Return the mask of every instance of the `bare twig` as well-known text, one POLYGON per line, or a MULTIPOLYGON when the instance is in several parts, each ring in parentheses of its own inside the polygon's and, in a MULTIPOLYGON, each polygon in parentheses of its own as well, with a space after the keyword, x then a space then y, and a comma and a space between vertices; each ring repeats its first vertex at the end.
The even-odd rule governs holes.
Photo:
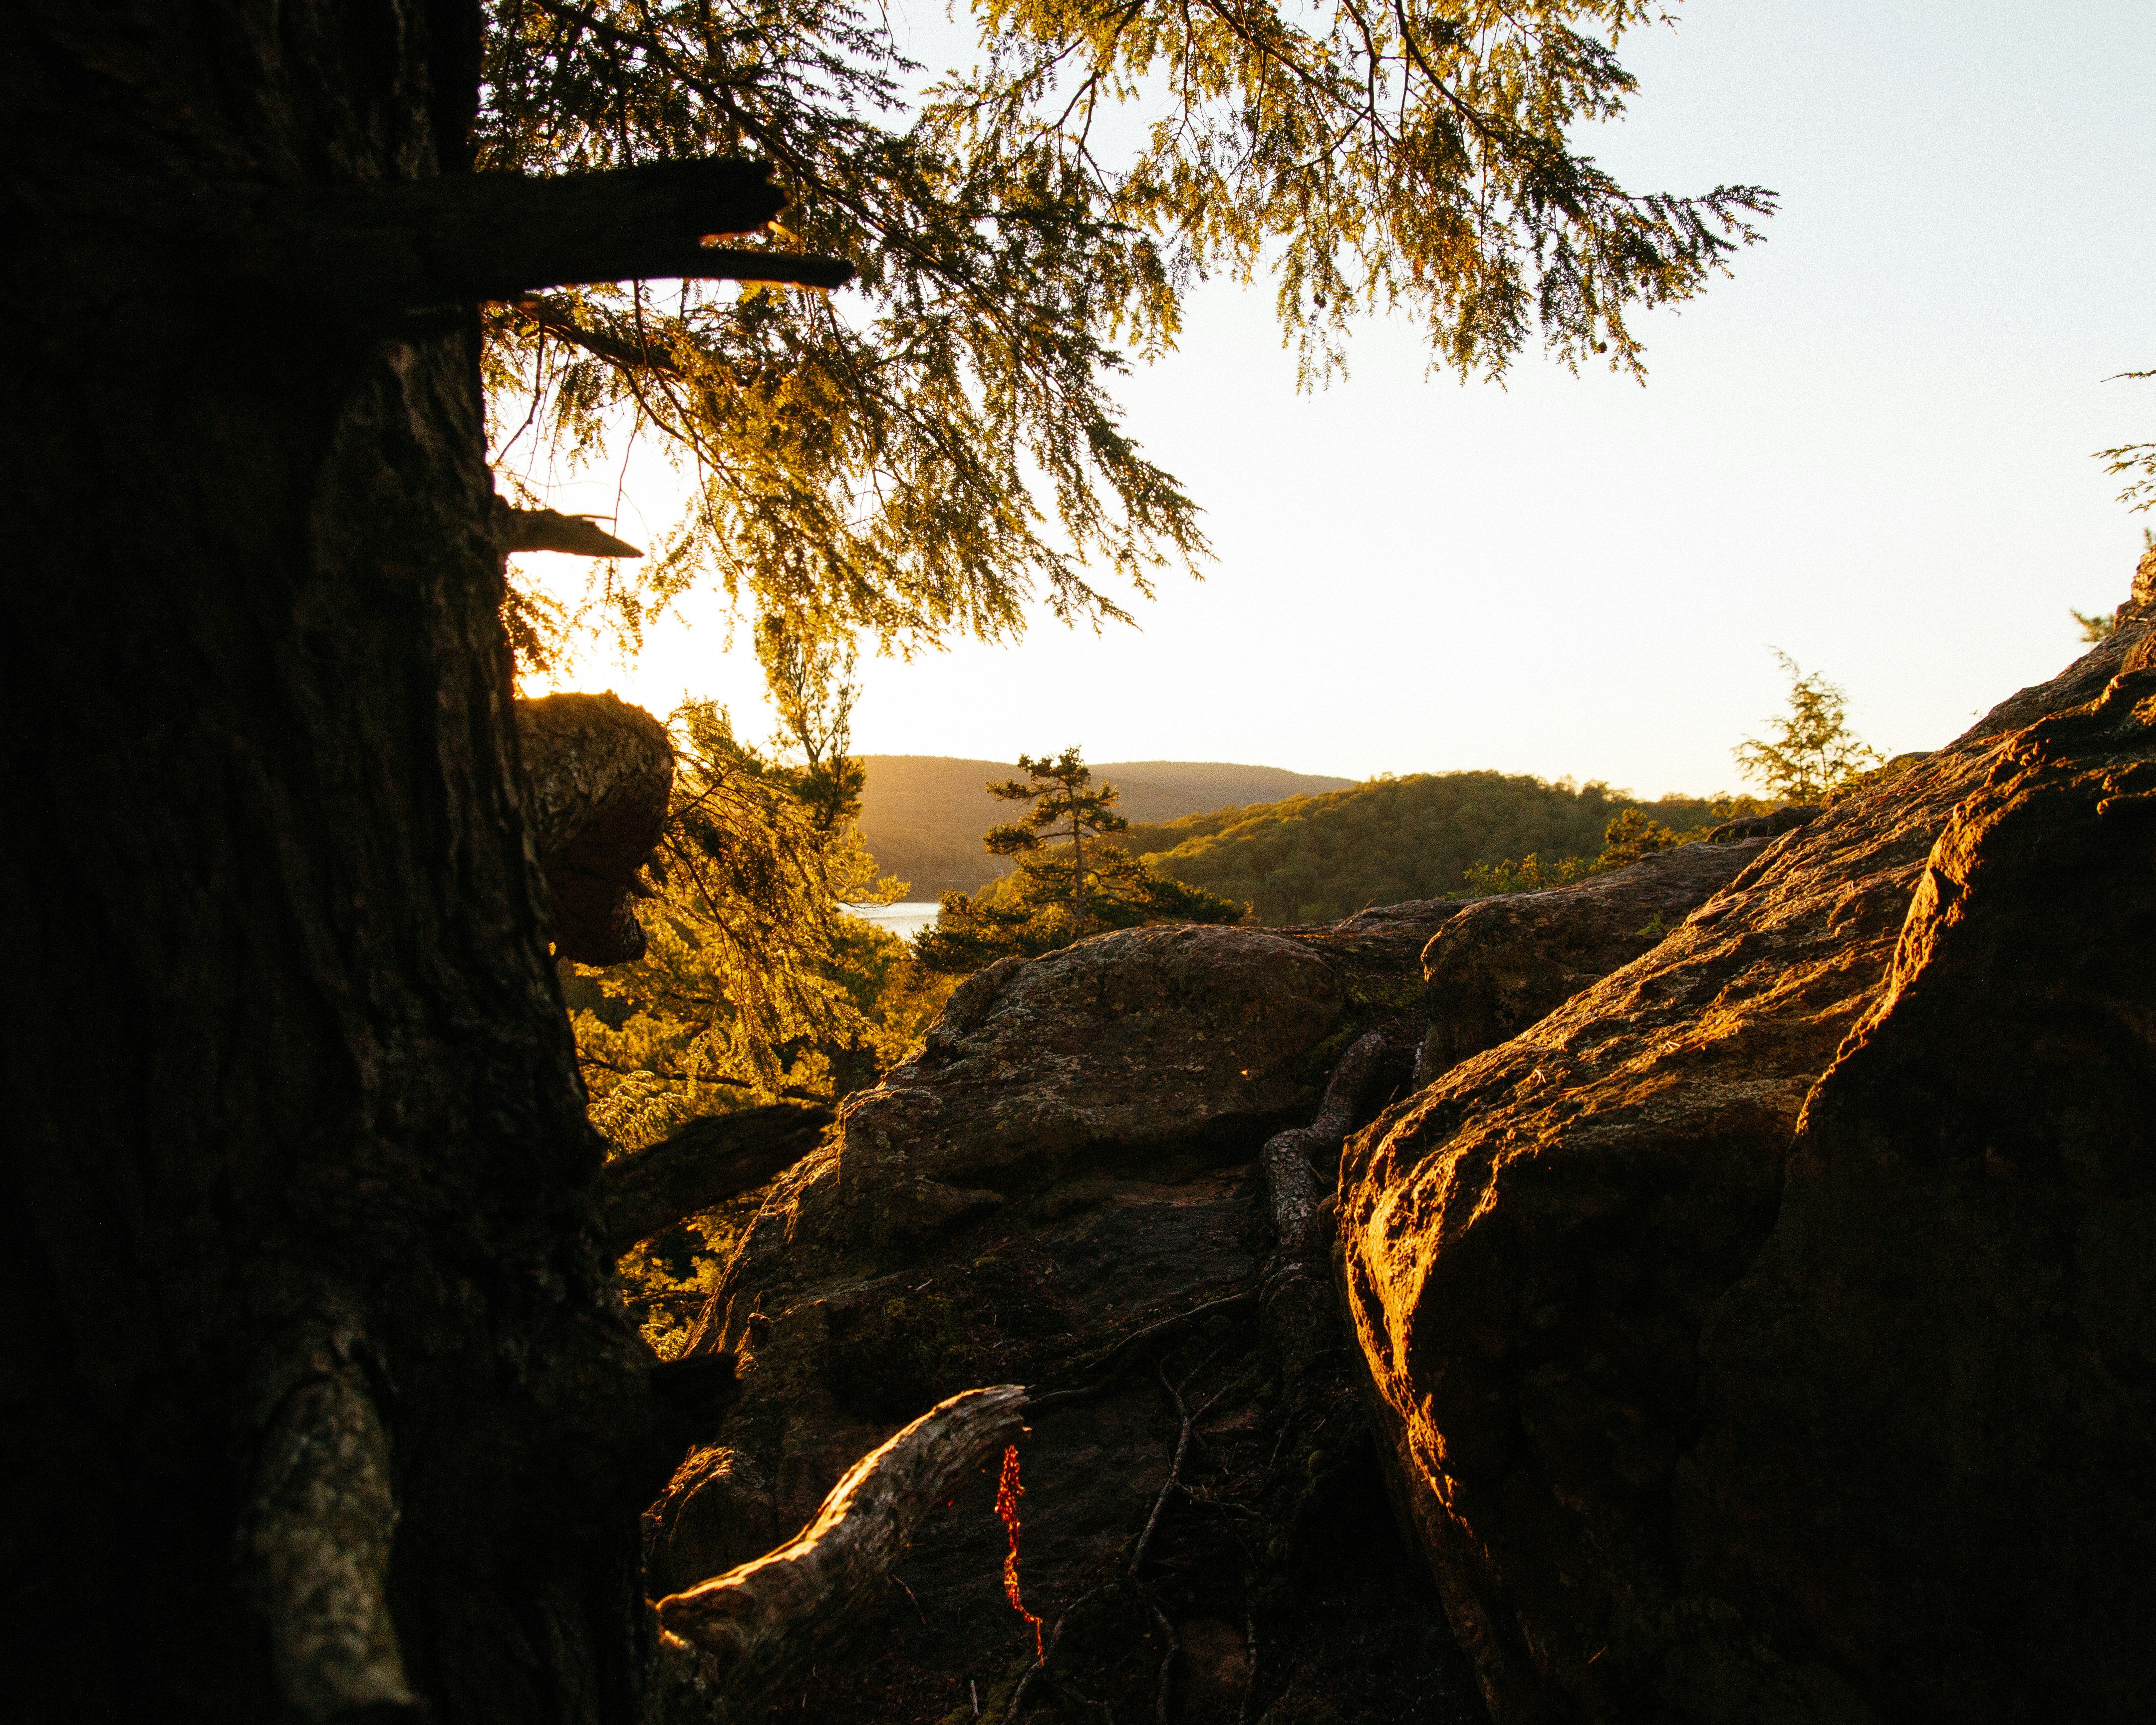
POLYGON ((1203 1304, 1142 1328, 1116 1344, 1097 1364, 1095 1380, 1082 1386, 1031 1397, 1026 1408, 1029 1420, 1053 1407, 1091 1398, 1108 1389, 1147 1344, 1208 1317, 1240 1308, 1255 1301, 1257 1291, 1248 1290, 1203 1304))
POLYGON ((1245 1625, 1246 1633, 1247 1673, 1244 1693, 1238 1711, 1237 1725, 1249 1725, 1251 1710, 1256 1692, 1258 1670, 1258 1643, 1254 1615, 1246 1613, 1245 1625))
POLYGON ((1168 1620, 1158 1605, 1152 1607, 1153 1618, 1166 1638, 1167 1645, 1160 1668, 1155 1711, 1156 1725, 1168 1725, 1174 1661, 1180 1651, 1180 1644, 1168 1620))
MULTIPOLYGON (((1013 1725, 1019 1717, 1027 1693, 1036 1678, 1044 1674, 1056 1650, 1065 1627, 1077 1611, 1113 1588, 1112 1584, 1091 1590, 1076 1599, 1060 1614, 1049 1634, 1040 1657, 1022 1676, 1004 1714, 1004 1725, 1013 1725)), ((977 1716, 979 1708, 977 1697, 974 1705, 977 1716)))

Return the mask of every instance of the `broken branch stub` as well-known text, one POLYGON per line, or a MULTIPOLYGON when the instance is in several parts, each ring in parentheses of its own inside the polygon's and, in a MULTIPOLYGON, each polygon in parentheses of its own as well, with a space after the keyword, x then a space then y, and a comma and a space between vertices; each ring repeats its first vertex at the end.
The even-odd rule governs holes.
POLYGON ((556 943, 561 957, 600 966, 634 960, 645 951, 645 935, 633 911, 637 874, 661 837, 673 780, 674 753, 665 726, 653 716, 610 695, 562 694, 516 703, 516 721, 531 792, 527 809, 541 868, 553 900, 556 943))
POLYGON ((746 1713, 762 1696, 814 1659, 834 1626, 872 1597, 904 1556, 910 1537, 922 1517, 946 1498, 960 1479, 1020 1433, 1027 1394, 1022 1385, 1004 1385, 972 1390, 945 1400, 857 1463, 834 1487, 808 1527, 789 1544, 657 1603, 654 1609, 665 1638, 696 1651, 701 1675, 731 1709, 746 1713))
POLYGON ((771 182, 768 162, 706 158, 651 163, 600 172, 546 177, 487 172, 334 187, 239 192, 194 234, 195 271, 223 285, 304 297, 328 309, 379 313, 518 296, 549 287, 643 279, 730 279, 837 287, 853 279, 853 266, 833 257, 709 245, 708 239, 758 233, 786 207, 785 195, 771 182))
POLYGON ((501 512, 501 543, 507 552, 552 552, 597 557, 641 558, 644 552, 605 531, 592 518, 563 514, 550 509, 526 510, 505 506, 501 512))
POLYGON ((613 1258, 691 1214, 762 1185, 809 1153, 834 1116, 829 1107, 779 1101, 732 1113, 694 1119, 658 1144, 612 1158, 599 1172, 599 1193, 608 1253, 613 1258))

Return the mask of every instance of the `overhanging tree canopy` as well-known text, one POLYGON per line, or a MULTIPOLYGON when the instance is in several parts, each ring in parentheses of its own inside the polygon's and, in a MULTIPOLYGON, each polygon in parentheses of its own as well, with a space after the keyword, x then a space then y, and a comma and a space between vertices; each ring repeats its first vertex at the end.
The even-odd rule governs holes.
POLYGON ((1313 378, 1336 367, 1357 314, 1394 307, 1421 324, 1435 364, 1496 376, 1537 331, 1558 358, 1640 370, 1635 311, 1697 293, 1773 207, 1772 193, 1739 184, 1690 196, 1630 191, 1595 165, 1577 134, 1619 114, 1635 85, 1615 51, 1625 33, 1665 15, 1650 0, 1341 0, 1308 8, 1241 0, 980 0, 978 64, 937 80, 901 54, 885 23, 839 0, 500 0, 491 10, 476 150, 483 169, 557 172, 717 152, 767 157, 793 198, 789 243, 854 264, 858 283, 842 297, 627 285, 530 296, 489 311, 488 381, 569 449, 590 450, 629 419, 660 433, 694 462, 696 499, 663 555, 613 591, 628 622, 706 572, 762 611, 902 639, 1015 634, 1029 594, 1069 620, 1121 616, 1120 593, 1147 593, 1154 572, 1204 552, 1195 502, 1126 435, 1111 390, 1129 354, 1151 357, 1174 343, 1191 285, 1211 272, 1272 278, 1281 323, 1313 378))

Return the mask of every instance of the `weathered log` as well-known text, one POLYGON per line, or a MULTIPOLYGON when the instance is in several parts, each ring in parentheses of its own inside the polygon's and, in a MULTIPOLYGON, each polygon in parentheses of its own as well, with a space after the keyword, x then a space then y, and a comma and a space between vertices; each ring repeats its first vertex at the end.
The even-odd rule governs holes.
POLYGON ((657 162, 603 172, 543 177, 486 172, 331 187, 235 190, 228 203, 203 211, 195 225, 190 275, 282 298, 295 294, 330 310, 391 312, 486 300, 508 300, 546 287, 649 278, 732 279, 839 287, 853 278, 852 265, 829 257, 708 245, 707 239, 757 233, 786 207, 767 163, 738 159, 657 162))
POLYGON ((874 1596, 904 1555, 910 1536, 923 1515, 944 1501, 961 1478, 1020 1433, 1026 1395, 1023 1386, 1004 1385, 972 1390, 945 1400, 857 1463, 837 1484, 808 1527, 789 1544, 659 1602, 653 1608, 666 1642, 696 1651, 698 1681, 725 1714, 746 1717, 773 1689, 819 1656, 834 1625, 874 1596))
POLYGON ((516 702, 516 720, 531 793, 527 809, 543 873, 554 900, 555 944, 561 956, 595 966, 627 962, 642 956, 646 937, 632 910, 638 870, 652 852, 662 833, 673 775, 673 752, 664 726, 653 716, 610 695, 566 694, 516 702))
POLYGON ((659 1144, 612 1158, 600 1172, 599 1188, 608 1252, 615 1257, 692 1214, 762 1185, 814 1148, 820 1132, 836 1117, 829 1107, 783 1101, 732 1113, 693 1119, 659 1144))
POLYGON ((387 1577, 398 1511, 390 1480, 390 1446, 362 1372, 331 1339, 315 1350, 320 1354, 274 1408, 261 1441, 249 1510, 239 1532, 239 1554, 269 1636, 275 1680, 285 1703, 299 1718, 313 1722, 420 1710, 406 1676, 387 1599, 387 1577))

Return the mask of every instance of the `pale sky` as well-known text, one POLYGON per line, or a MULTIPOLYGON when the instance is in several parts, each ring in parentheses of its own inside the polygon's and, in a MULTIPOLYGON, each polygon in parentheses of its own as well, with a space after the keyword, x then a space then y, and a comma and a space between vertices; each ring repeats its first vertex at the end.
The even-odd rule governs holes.
MULTIPOLYGON (((1304 397, 1271 318, 1270 287, 1212 283, 1193 296, 1180 351, 1124 382, 1127 429, 1199 501, 1217 556, 1200 584, 1171 575, 1130 628, 1072 634, 1044 619, 1021 644, 865 662, 854 737, 858 751, 1001 758, 1079 743, 1091 759, 1226 760, 1353 776, 1486 768, 1606 781, 1647 794, 1742 788, 1728 752, 1781 706, 1776 646, 1846 685, 1857 731, 1890 753, 1938 746, 2012 690, 2048 676, 2081 651, 2068 607, 2107 611, 2123 597, 2153 514, 2129 514, 2092 450, 2156 439, 2156 383, 2102 379, 2156 364, 2156 5, 2152 0, 1689 2, 1679 27, 1627 39, 1623 58, 1642 80, 1629 118, 1588 145, 1632 189, 1691 192, 1741 180, 1782 194, 1766 240, 1688 307, 1645 318, 1649 382, 1569 372, 1530 351, 1502 387, 1432 376, 1404 325, 1366 325, 1355 336, 1349 380, 1304 397)), ((752 737, 764 733, 754 662, 715 602, 690 602, 631 667, 593 655, 560 686, 612 689, 663 714, 686 691, 729 701, 752 737)), ((619 531, 646 543, 670 512, 671 489, 647 454, 629 470, 619 531)), ((612 512, 609 476, 557 488, 557 507, 612 512)), ((536 557, 552 578, 580 580, 583 564, 536 557)))

